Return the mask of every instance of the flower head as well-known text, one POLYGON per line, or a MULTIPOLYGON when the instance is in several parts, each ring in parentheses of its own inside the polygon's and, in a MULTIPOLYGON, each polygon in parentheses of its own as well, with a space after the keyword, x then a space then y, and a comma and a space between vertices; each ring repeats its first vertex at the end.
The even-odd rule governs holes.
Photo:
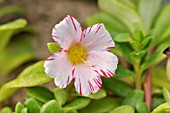
POLYGON ((52 31, 52 37, 59 45, 62 49, 62 50, 57 52, 46 60, 44 65, 46 74, 53 78, 56 85, 61 88, 65 88, 74 78, 74 84, 77 92, 81 95, 87 96, 88 95, 92 92, 92 93, 96 93, 97 92, 101 89, 102 85, 102 81, 100 76, 103 76, 107 78, 114 76, 115 71, 117 67, 118 61, 117 57, 113 54, 107 51, 114 47, 115 45, 110 35, 106 30, 103 24, 96 24, 82 31, 81 27, 77 20, 71 16, 68 15, 68 16, 63 19, 59 24, 56 24, 52 31))

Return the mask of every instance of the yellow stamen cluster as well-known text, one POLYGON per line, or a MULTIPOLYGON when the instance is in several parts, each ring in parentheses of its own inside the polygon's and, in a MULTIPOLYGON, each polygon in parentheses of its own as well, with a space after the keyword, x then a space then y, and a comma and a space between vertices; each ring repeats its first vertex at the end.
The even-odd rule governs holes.
POLYGON ((68 55, 69 60, 73 63, 71 64, 78 64, 84 62, 85 62, 86 58, 87 58, 87 54, 85 49, 78 44, 76 44, 74 45, 69 48, 68 55))

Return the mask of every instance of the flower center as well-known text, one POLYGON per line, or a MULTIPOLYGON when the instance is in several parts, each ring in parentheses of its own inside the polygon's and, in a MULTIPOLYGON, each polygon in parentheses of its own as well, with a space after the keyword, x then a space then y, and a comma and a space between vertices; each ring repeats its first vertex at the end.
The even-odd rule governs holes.
POLYGON ((78 64, 84 62, 85 62, 87 55, 86 50, 78 44, 76 44, 74 45, 69 48, 68 55, 69 60, 73 63, 71 64, 78 64))

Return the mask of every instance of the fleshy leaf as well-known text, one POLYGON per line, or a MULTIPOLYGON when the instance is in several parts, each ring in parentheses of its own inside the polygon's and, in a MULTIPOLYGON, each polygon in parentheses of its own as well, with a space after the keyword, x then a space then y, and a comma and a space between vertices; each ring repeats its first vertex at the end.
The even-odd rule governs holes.
POLYGON ((90 103, 87 107, 81 110, 80 109, 80 113, 107 113, 111 110, 115 108, 120 105, 121 99, 117 98, 105 97, 107 98, 100 99, 90 103))
POLYGON ((24 38, 20 39, 16 39, 9 43, 9 47, 8 45, 3 52, 4 53, 0 55, 0 76, 3 76, 7 74, 12 70, 19 66, 25 62, 31 60, 35 57, 33 48, 31 43, 30 40, 28 40, 24 38))
POLYGON ((134 111, 133 107, 132 107, 129 105, 122 105, 124 106, 120 106, 109 112, 110 113, 134 113, 134 111))
POLYGON ((167 77, 169 81, 170 79, 170 58, 168 58, 167 65, 166 65, 167 77))
POLYGON ((138 102, 136 105, 136 107, 137 113, 149 113, 148 107, 147 106, 145 102, 138 102))
POLYGON ((57 43, 56 42, 52 42, 47 44, 48 48, 52 54, 53 54, 58 51, 61 50, 61 49, 57 43))
POLYGON ((28 113, 28 109, 27 108, 23 108, 25 109, 22 109, 21 113, 28 113))
POLYGON ((62 108, 57 102, 56 100, 51 100, 49 101, 42 106, 40 112, 41 113, 64 113, 63 109, 62 108))
POLYGON ((55 98, 57 101, 59 105, 64 105, 66 103, 68 94, 67 95, 67 91, 65 89, 55 88, 54 90, 54 94, 55 98))
POLYGON ((133 64, 133 62, 130 54, 133 50, 130 44, 128 43, 116 43, 115 49, 114 47, 111 51, 111 52, 116 53, 114 54, 119 55, 125 58, 129 63, 133 64))
POLYGON ((108 90, 114 94, 115 94, 121 97, 126 97, 134 88, 128 84, 115 78, 114 77, 109 79, 102 77, 103 87, 104 88, 108 90))
POLYGON ((141 90, 134 90, 128 94, 127 97, 126 96, 122 103, 122 105, 130 105, 134 108, 135 108, 137 103, 139 102, 143 102, 144 100, 144 92, 141 90))
POLYGON ((0 112, 1 113, 12 113, 12 109, 9 107, 4 107, 0 112))
POLYGON ((134 30, 134 24, 137 23, 142 27, 143 27, 143 24, 139 16, 135 10, 123 4, 117 0, 106 0, 108 1, 103 0, 99 0, 98 3, 100 8, 104 11, 108 13, 116 18, 126 25, 130 30, 132 33, 134 30))
POLYGON ((103 23, 108 31, 111 32, 128 32, 128 30, 125 25, 124 25, 118 20, 112 16, 104 12, 99 12, 101 13, 97 13, 87 18, 86 22, 88 26, 91 26, 98 23, 103 23))
POLYGON ((155 71, 152 71, 152 84, 153 86, 162 87, 166 87, 169 91, 170 89, 170 83, 167 78, 165 69, 160 67, 156 67, 156 68, 151 69, 155 71))
POLYGON ((154 30, 156 34, 156 38, 153 40, 153 44, 155 45, 159 44, 164 41, 167 39, 165 38, 170 39, 166 37, 170 35, 170 24, 169 20, 170 16, 169 10, 170 12, 170 4, 167 4, 161 11, 158 17, 157 18, 156 22, 155 23, 155 27, 154 25, 155 30, 154 30))
POLYGON ((152 98, 152 105, 151 103, 152 107, 152 111, 153 110, 160 105, 166 102, 165 101, 163 98, 154 98, 156 97, 152 98))
POLYGON ((162 46, 155 51, 152 55, 151 57, 147 58, 141 66, 141 70, 143 71, 150 67, 152 65, 159 59, 160 59, 161 56, 164 55, 163 52, 167 47, 167 45, 164 45, 162 46))
POLYGON ((131 39, 129 34, 127 33, 120 33, 122 34, 118 34, 114 37, 114 41, 119 42, 129 42, 131 39))
POLYGON ((1 25, 0 26, 0 34, 1 38, 0 45, 0 52, 3 50, 9 41, 14 32, 18 30, 19 29, 23 28, 27 25, 27 21, 24 19, 19 19, 15 20, 11 22, 1 25))
POLYGON ((40 107, 37 101, 33 98, 28 98, 30 99, 27 99, 25 103, 24 104, 24 105, 28 110, 29 113, 39 113, 40 109, 40 107))
POLYGON ((15 107, 15 113, 21 113, 21 112, 24 108, 24 106, 20 103, 22 102, 18 102, 15 107))
POLYGON ((79 110, 86 107, 91 101, 91 99, 82 97, 78 97, 76 98, 64 107, 66 108, 71 107, 76 110, 79 110))
POLYGON ((64 110, 64 113, 78 113, 76 110, 70 107, 62 109, 64 110))
POLYGON ((133 9, 136 10, 136 7, 132 0, 120 0, 118 1, 133 9))
POLYGON ((144 26, 147 32, 151 27, 152 25, 154 20, 158 13, 161 8, 162 2, 162 0, 148 0, 150 1, 146 0, 140 0, 139 3, 139 13, 144 23, 144 26))
POLYGON ((166 102, 170 102, 170 93, 167 88, 163 87, 163 95, 166 102))
POLYGON ((46 102, 50 100, 54 99, 54 95, 51 91, 44 87, 36 86, 34 87, 30 87, 26 88, 26 91, 28 95, 40 101, 45 103, 46 102))
POLYGON ((37 63, 31 66, 30 66, 23 71, 19 76, 19 77, 3 85, 0 89, 0 101, 3 101, 8 98, 18 89, 24 87, 29 87, 39 85, 45 83, 46 83, 52 80, 53 79, 49 77, 45 74, 44 67, 44 61, 41 61, 37 63))
POLYGON ((134 76, 133 77, 135 76, 135 73, 132 71, 128 69, 123 67, 120 65, 119 64, 116 70, 114 78, 122 78, 134 76))
POLYGON ((167 113, 164 111, 169 110, 170 110, 170 102, 168 102, 161 104, 161 105, 154 109, 151 113, 167 113))
POLYGON ((105 90, 101 89, 99 92, 95 93, 91 93, 88 97, 92 99, 101 99, 105 97, 106 97, 107 94, 106 94, 105 90))

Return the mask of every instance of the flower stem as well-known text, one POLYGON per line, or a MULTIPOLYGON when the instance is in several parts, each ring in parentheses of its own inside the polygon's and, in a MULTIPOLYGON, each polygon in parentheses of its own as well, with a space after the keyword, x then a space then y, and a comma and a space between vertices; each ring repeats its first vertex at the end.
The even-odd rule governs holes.
POLYGON ((134 70, 135 68, 136 77, 135 84, 136 82, 135 86, 136 84, 136 89, 141 90, 142 88, 141 74, 140 67, 140 60, 139 60, 135 63, 134 70))

